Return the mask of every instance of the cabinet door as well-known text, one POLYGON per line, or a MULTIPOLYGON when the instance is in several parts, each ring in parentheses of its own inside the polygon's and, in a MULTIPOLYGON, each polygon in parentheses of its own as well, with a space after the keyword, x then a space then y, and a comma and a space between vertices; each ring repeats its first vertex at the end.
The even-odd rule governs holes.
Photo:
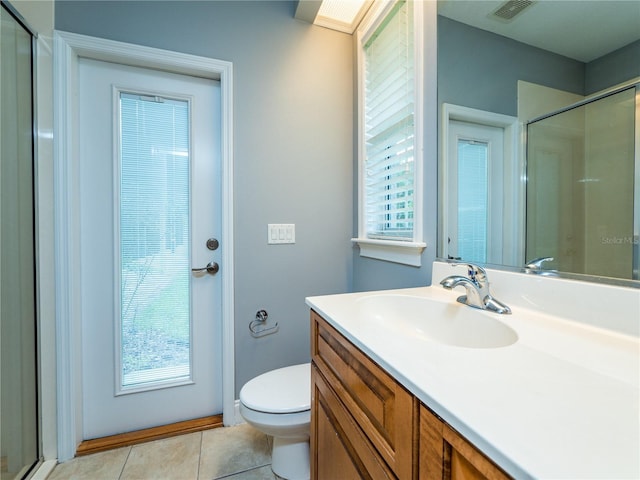
POLYGON ((420 410, 420 480, 506 480, 510 477, 455 431, 437 417, 425 407, 421 405, 420 410))
POLYGON ((363 479, 391 479, 395 477, 356 424, 314 365, 312 368, 311 449, 311 476, 312 480, 363 479))
POLYGON ((444 480, 443 471, 443 455, 444 451, 443 440, 443 422, 421 404, 419 416, 420 433, 419 476, 419 480, 444 480))
POLYGON ((414 440, 414 432, 417 437, 417 400, 381 368, 313 311, 312 314, 312 360, 359 427, 398 478, 403 479, 413 479, 417 467, 414 463, 414 458, 418 455, 414 451, 418 444, 414 440))

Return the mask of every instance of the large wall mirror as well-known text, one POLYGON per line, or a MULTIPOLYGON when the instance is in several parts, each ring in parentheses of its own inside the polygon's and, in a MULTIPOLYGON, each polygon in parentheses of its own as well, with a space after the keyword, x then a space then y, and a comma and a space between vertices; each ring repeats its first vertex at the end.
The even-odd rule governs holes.
POLYGON ((537 259, 531 269, 544 273, 588 275, 592 278, 623 280, 635 285, 640 277, 640 2, 607 0, 572 1, 558 0, 530 1, 438 0, 438 69, 439 133, 439 257, 492 265, 522 268, 537 259))

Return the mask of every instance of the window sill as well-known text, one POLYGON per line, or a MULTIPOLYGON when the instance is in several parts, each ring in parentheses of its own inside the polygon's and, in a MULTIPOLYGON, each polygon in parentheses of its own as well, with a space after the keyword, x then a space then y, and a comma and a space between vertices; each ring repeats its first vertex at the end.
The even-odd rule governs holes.
POLYGON ((421 255, 427 245, 422 242, 410 242, 386 240, 380 240, 361 238, 353 238, 351 241, 359 245, 360 251, 360 256, 370 258, 382 260, 401 264, 419 267, 421 266, 421 255))

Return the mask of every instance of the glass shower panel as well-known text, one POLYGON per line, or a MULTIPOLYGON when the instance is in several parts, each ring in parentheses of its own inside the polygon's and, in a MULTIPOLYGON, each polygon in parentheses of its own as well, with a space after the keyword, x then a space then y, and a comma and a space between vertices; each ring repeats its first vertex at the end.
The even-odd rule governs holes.
POLYGON ((0 229, 1 311, 0 433, 1 457, 0 476, 2 480, 21 478, 36 464, 39 455, 37 408, 35 252, 34 245, 32 74, 32 36, 3 5, 0 9, 0 82, 1 86, 0 179, 0 212, 2 221, 0 229))
POLYGON ((555 257, 549 266, 561 271, 628 279, 634 279, 634 255, 637 256, 638 240, 634 233, 634 225, 640 212, 634 210, 636 166, 635 152, 636 122, 636 93, 633 87, 528 124, 527 139, 527 227, 526 258, 555 257))

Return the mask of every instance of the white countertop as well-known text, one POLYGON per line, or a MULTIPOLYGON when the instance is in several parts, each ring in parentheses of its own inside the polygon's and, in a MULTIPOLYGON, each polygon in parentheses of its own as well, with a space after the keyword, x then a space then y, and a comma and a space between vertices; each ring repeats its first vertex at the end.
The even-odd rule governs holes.
MULTIPOLYGON (((511 303, 493 293, 512 308, 513 315, 501 315, 483 312, 510 326, 518 334, 518 341, 506 347, 481 349, 451 346, 395 332, 393 328, 372 327, 362 320, 358 299, 376 295, 412 295, 450 302, 458 308, 470 308, 454 301, 463 291, 446 291, 435 283, 432 287, 311 297, 307 298, 307 304, 386 370, 411 392, 506 471, 515 478, 568 479, 600 478, 605 479, 640 478, 640 342, 637 336, 571 320, 563 319, 520 306, 514 297, 511 303)), ((636 309, 636 292, 632 292, 625 312, 640 320, 640 291, 636 309)))

